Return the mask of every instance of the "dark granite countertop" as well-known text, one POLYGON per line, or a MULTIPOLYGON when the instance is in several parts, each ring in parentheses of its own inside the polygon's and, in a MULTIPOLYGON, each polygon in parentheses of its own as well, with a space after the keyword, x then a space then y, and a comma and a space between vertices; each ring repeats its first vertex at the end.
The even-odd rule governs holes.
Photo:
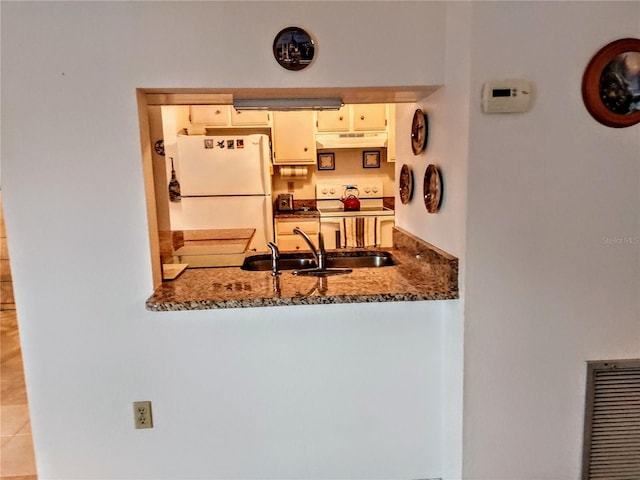
POLYGON ((294 276, 290 270, 274 277, 269 271, 258 272, 242 270, 238 267, 188 269, 176 279, 160 285, 146 303, 147 310, 168 311, 257 307, 293 305, 431 300, 458 299, 458 260, 447 253, 397 228, 394 231, 394 248, 385 250, 390 251, 397 261, 395 266, 356 269, 350 274, 324 277, 294 276))
POLYGON ((279 210, 274 212, 274 218, 278 219, 281 218, 319 218, 319 212, 315 208, 311 210, 299 210, 283 211, 279 210))

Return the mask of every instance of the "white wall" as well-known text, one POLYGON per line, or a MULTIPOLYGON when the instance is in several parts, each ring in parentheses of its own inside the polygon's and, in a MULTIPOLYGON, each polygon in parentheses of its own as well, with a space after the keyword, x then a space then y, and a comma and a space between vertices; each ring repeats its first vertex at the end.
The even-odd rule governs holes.
POLYGON ((396 199, 396 224, 435 245, 459 257, 463 258, 464 250, 466 207, 466 186, 468 147, 469 77, 470 62, 469 29, 470 4, 464 2, 450 4, 446 18, 447 38, 445 65, 445 86, 416 104, 400 104, 396 106, 397 157, 396 164, 396 177, 400 176, 401 165, 406 164, 413 170, 414 188, 412 199, 406 206, 402 204, 398 195, 396 199), (443 182, 443 197, 440 211, 434 214, 427 213, 424 201, 424 175, 429 164, 436 164, 441 171, 443 182), (427 113, 429 125, 428 143, 424 152, 417 156, 413 154, 410 140, 412 117, 417 107, 427 113))
MULTIPOLYGON (((460 279, 464 279, 465 263, 466 185, 467 177, 470 93, 469 89, 471 6, 468 2, 450 2, 447 9, 446 26, 445 86, 427 98, 415 104, 396 105, 397 149, 396 174, 398 179, 403 163, 411 166, 414 178, 414 192, 410 202, 404 206, 396 194, 396 225, 459 257, 460 279), (435 164, 440 168, 443 180, 443 198, 440 210, 435 214, 428 213, 424 203, 424 174, 429 164, 435 164), (423 153, 417 156, 412 153, 410 138, 412 118, 416 108, 420 108, 427 113, 429 121, 429 134, 427 147, 423 153)), ((443 387, 443 404, 448 407, 443 413, 443 463, 442 478, 461 479, 462 435, 462 419, 460 415, 463 382, 462 373, 463 358, 464 284, 460 284, 462 299, 443 303, 443 373, 449 381, 443 387)))
POLYGON ((624 129, 610 129, 591 119, 581 99, 581 76, 592 55, 608 42, 627 36, 639 37, 640 2, 479 2, 473 4, 471 51, 471 113, 470 117, 466 278, 464 460, 465 479, 578 479, 580 471, 586 360, 640 357, 638 245, 608 245, 602 240, 614 237, 639 237, 639 125, 624 129), (492 79, 523 77, 534 81, 539 95, 532 111, 523 115, 483 115, 479 108, 482 82, 492 79))
POLYGON ((159 313, 145 311, 144 302, 151 292, 151 270, 142 178, 135 89, 139 87, 241 87, 410 85, 439 84, 444 81, 444 3, 154 2, 2 2, 2 186, 39 475, 41 479, 224 478, 422 478, 439 476, 442 468, 441 429, 443 356, 442 301, 159 313), (285 71, 272 59, 271 40, 280 29, 291 24, 308 28, 318 38, 318 61, 302 73, 285 71), (153 400, 155 429, 133 430, 131 401, 153 400))
POLYGON ((135 87, 402 85, 447 83, 446 89, 419 104, 433 111, 433 140, 424 159, 397 160, 441 163, 447 194, 441 214, 423 218, 418 202, 403 213, 406 228, 464 258, 465 348, 464 478, 474 479, 578 479, 586 359, 640 356, 637 294, 640 290, 638 246, 604 244, 602 238, 638 236, 639 127, 617 130, 598 125, 583 108, 579 87, 584 67, 596 49, 616 38, 639 35, 640 15, 638 2, 481 2, 459 5, 417 2, 265 3, 78 2, 60 3, 2 2, 2 186, 40 478, 204 478, 279 477, 420 478, 443 475, 455 479, 458 425, 440 429, 435 417, 455 418, 442 404, 457 397, 461 302, 429 302, 230 311, 153 313, 143 310, 151 282, 135 100, 135 87), (531 113, 520 116, 484 116, 477 110, 483 80, 518 75, 535 81, 540 95, 531 113), (314 32, 320 45, 317 64, 302 72, 285 72, 272 60, 269 43, 279 28, 296 23, 314 32), (153 400, 157 427, 149 431, 132 430, 131 401, 153 400), (433 382, 443 371, 454 375, 444 392, 433 392, 433 382), (469 118, 447 114, 448 105, 470 108, 469 118), (458 198, 468 169, 468 199, 458 198))

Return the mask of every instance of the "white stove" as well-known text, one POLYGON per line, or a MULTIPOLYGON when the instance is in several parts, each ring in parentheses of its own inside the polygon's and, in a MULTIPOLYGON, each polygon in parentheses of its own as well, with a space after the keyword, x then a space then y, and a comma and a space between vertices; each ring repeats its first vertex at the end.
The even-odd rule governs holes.
POLYGON ((346 216, 387 215, 394 216, 394 211, 383 206, 383 200, 384 194, 382 182, 369 182, 366 184, 360 184, 351 183, 347 184, 321 183, 316 184, 316 205, 321 217, 324 215, 334 216, 339 215, 346 216), (360 201, 361 207, 359 211, 345 211, 341 200, 347 187, 353 187, 357 188, 359 192, 358 197, 360 201))
POLYGON ((320 217, 321 232, 323 233, 326 248, 377 247, 392 247, 392 230, 394 223, 394 210, 384 207, 383 202, 384 195, 383 182, 379 181, 369 181, 361 184, 349 183, 316 183, 316 204, 320 217), (345 210, 341 200, 347 187, 354 187, 359 190, 360 210, 345 210))

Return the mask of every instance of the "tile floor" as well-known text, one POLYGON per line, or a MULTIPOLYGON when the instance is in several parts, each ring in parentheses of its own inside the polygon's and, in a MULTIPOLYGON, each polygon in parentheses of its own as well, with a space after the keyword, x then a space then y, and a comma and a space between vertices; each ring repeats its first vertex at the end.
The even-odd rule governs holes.
POLYGON ((16 311, 14 302, 12 281, 2 207, 2 202, 0 196, 0 480, 37 480, 28 405, 16 311))
POLYGON ((16 312, 15 310, 0 310, 0 480, 37 480, 36 469, 23 369, 16 312))

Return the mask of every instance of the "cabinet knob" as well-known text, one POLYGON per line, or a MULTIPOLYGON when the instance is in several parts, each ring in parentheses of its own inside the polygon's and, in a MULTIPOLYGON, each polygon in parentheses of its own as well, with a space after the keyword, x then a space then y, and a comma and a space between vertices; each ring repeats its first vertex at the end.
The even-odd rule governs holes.
POLYGON ((364 120, 365 118, 365 117, 363 114, 360 118, 360 120, 364 120))
POLYGON ((215 113, 216 115, 220 115, 221 113, 221 111, 220 110, 216 110, 215 113))
POLYGON ((308 151, 308 147, 304 147, 304 152, 307 152, 308 151))
POLYGON ((341 115, 339 118, 340 121, 342 121, 344 117, 341 115))

